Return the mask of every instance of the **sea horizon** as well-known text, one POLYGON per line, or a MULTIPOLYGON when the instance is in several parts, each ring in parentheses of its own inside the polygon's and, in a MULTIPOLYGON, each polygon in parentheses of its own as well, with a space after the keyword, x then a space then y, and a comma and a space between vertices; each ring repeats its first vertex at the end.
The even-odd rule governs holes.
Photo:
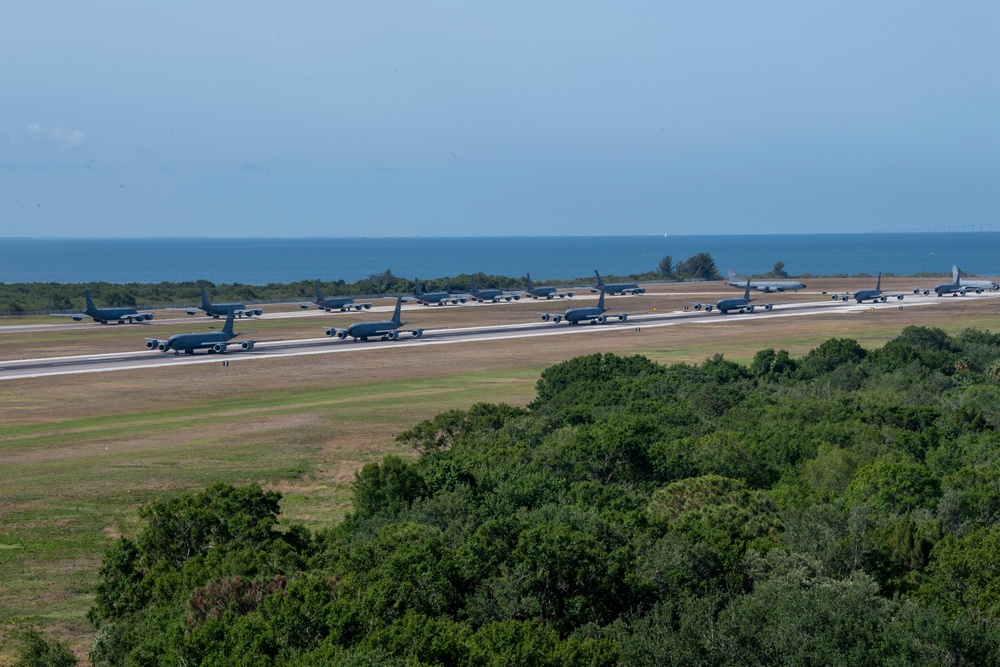
POLYGON ((530 273, 536 280, 569 280, 592 276, 595 269, 606 275, 631 275, 655 271, 663 257, 670 256, 674 265, 702 251, 710 254, 723 274, 730 266, 740 274, 766 274, 780 261, 789 275, 824 275, 950 273, 953 263, 970 275, 997 276, 1000 231, 967 231, 959 232, 869 232, 857 233, 612 235, 596 236, 425 236, 403 237, 338 236, 282 237, 85 237, 0 237, 0 283, 60 282, 152 283, 208 280, 214 283, 268 284, 314 280, 354 282, 388 270, 399 277, 427 279, 479 273, 517 277, 530 273))

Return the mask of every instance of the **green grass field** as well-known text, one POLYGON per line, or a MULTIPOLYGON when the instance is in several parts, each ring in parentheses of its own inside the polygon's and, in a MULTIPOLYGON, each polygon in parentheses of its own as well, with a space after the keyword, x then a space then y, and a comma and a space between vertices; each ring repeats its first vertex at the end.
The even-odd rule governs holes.
MULTIPOLYGON (((412 455, 393 440, 399 432, 440 412, 484 401, 524 405, 534 397, 534 385, 542 369, 565 359, 597 351, 645 355, 659 362, 698 362, 719 352, 736 361, 749 361, 760 348, 775 347, 799 356, 831 337, 852 337, 867 347, 877 347, 911 323, 938 326, 953 334, 970 327, 998 330, 1000 318, 989 308, 965 306, 908 311, 889 309, 845 317, 759 319, 746 327, 746 318, 704 319, 704 323, 602 336, 561 336, 484 345, 430 346, 417 354, 388 346, 379 354, 323 355, 284 362, 265 360, 232 365, 229 376, 220 381, 213 364, 166 371, 83 374, 0 384, 0 459, 3 469, 0 504, 0 664, 12 657, 11 633, 30 623, 70 643, 80 656, 85 655, 92 630, 86 618, 102 552, 117 536, 136 533, 138 507, 165 494, 204 487, 216 480, 236 484, 255 482, 283 493, 283 519, 319 528, 341 519, 350 506, 350 484, 355 470, 392 452, 412 455)), ((44 346, 50 334, 35 334, 44 346)), ((124 332, 103 328, 116 338, 124 332)), ((315 327, 314 321, 291 325, 315 327)))

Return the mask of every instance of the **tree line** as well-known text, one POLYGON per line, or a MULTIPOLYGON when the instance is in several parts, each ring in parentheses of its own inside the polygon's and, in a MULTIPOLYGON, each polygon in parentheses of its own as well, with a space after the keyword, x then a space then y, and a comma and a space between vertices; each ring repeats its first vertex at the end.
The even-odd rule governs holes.
POLYGON ((94 664, 333 665, 632 665, 1000 665, 1000 335, 973 329, 953 337, 935 328, 909 327, 878 350, 867 350, 851 339, 830 339, 802 357, 764 348, 746 366, 717 355, 699 364, 659 365, 641 356, 588 355, 545 369, 527 408, 482 403, 417 423, 397 437, 417 454, 411 461, 393 455, 356 473, 353 510, 343 522, 314 533, 279 521, 281 495, 255 486, 217 486, 151 503, 141 511, 142 529, 115 542, 103 559, 90 618, 97 629, 90 656, 94 664))
MULTIPOLYGON (((237 283, 217 284, 207 280, 149 283, 123 283, 91 282, 78 284, 56 283, 0 283, 0 315, 18 315, 76 311, 85 308, 83 291, 88 289, 98 306, 149 308, 176 307, 200 304, 200 288, 205 287, 212 301, 234 301, 257 304, 311 301, 315 294, 315 280, 259 285, 237 283)), ((324 296, 350 296, 370 298, 408 294, 415 290, 414 281, 394 275, 390 268, 349 284, 343 280, 319 282, 324 296)), ((623 280, 718 280, 722 278, 710 254, 704 251, 674 266, 671 256, 664 257, 656 270, 620 276, 612 275, 604 276, 608 281, 623 280)), ((522 290, 526 288, 526 279, 476 273, 420 281, 426 291, 469 291, 473 278, 479 288, 497 288, 507 290, 522 290)), ((593 278, 578 278, 564 281, 535 281, 539 284, 593 285, 593 278)), ((782 262, 774 266, 784 274, 782 262)))

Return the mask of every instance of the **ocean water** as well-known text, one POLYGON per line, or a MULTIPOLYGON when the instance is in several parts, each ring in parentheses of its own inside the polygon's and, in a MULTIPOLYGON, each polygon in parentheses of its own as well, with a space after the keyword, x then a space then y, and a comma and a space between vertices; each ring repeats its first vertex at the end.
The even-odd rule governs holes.
POLYGON ((217 283, 268 284, 311 279, 355 281, 390 268, 396 276, 434 278, 481 272, 489 275, 522 276, 527 273, 540 280, 566 280, 592 277, 594 269, 610 275, 625 275, 655 270, 664 256, 671 256, 675 264, 702 251, 710 253, 723 274, 729 266, 741 273, 765 273, 781 260, 790 275, 873 274, 883 272, 904 275, 925 272, 949 273, 953 263, 969 274, 993 277, 1000 273, 1000 232, 939 233, 627 236, 588 237, 357 238, 143 239, 0 239, 0 283, 45 282, 75 283, 101 281, 114 283, 176 281, 204 279, 217 283))

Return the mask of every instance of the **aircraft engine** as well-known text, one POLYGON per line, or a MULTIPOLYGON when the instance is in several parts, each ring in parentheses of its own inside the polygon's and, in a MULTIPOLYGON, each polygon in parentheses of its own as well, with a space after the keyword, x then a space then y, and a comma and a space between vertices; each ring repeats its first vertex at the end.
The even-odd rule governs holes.
POLYGON ((626 321, 628 317, 628 314, 620 314, 616 316, 619 321, 626 321))
POLYGON ((166 342, 159 342, 158 346, 157 344, 157 349, 162 352, 162 351, 166 351, 168 346, 166 342))
POLYGON ((310 308, 312 304, 299 304, 301 309, 308 309, 310 308))
POLYGON ((513 297, 508 295, 509 296, 505 296, 504 299, 505 301, 509 302, 511 301, 513 297))
POLYGON ((574 295, 574 293, 572 292, 567 292, 566 295, 568 297, 573 297, 574 295))
POLYGON ((975 291, 976 294, 980 294, 984 291, 980 288, 976 288, 975 291))
MULTIPOLYGON (((843 295, 841 298, 841 299, 843 302, 847 302, 848 301, 848 297, 847 295, 843 295)), ((835 297, 834 297, 835 299, 837 298, 835 297)))
POLYGON ((364 309, 366 309, 366 310, 371 308, 371 304, 370 303, 367 303, 363 304, 364 309))
POLYGON ((225 353, 228 347, 228 345, 224 343, 217 343, 212 346, 211 350, 216 353, 225 353))
POLYGON ((544 323, 545 322, 549 321, 551 319, 551 315, 547 313, 545 313, 541 315, 541 319, 544 323))
POLYGON ((84 318, 84 316, 82 315, 72 315, 72 319, 75 321, 82 321, 84 318))
POLYGON ((711 305, 706 305, 705 308, 706 312, 710 312, 713 310, 713 306, 711 305))
POLYGON ((333 337, 334 336, 338 333, 335 329, 331 328, 330 328, 325 331, 325 335, 329 337, 333 337))
POLYGON ((261 316, 263 313, 262 309, 254 309, 251 311, 253 315, 257 316, 261 316))
POLYGON ((386 334, 387 339, 391 341, 394 341, 398 339, 398 332, 396 331, 391 331, 386 334))
POLYGON ((153 340, 148 340, 146 343, 146 348, 152 350, 152 349, 156 349, 159 345, 159 341, 153 340))
POLYGON ((359 304, 355 304, 357 305, 354 305, 354 309, 358 311, 362 310, 363 306, 364 305, 359 304))
POLYGON ((255 341, 245 341, 240 344, 242 350, 247 351, 254 349, 255 341))
POLYGON ((771 311, 773 307, 773 304, 765 304, 764 307, 765 311, 771 311))
POLYGON ((415 330, 411 331, 411 335, 416 338, 420 338, 421 337, 423 333, 423 329, 413 329, 415 330))
POLYGON ((635 292, 639 294, 645 293, 646 292, 645 288, 641 288, 641 287, 635 290, 635 292))
POLYGON ((558 315, 556 315, 552 318, 555 323, 557 323, 561 322, 562 318, 562 316, 558 315))
POLYGON ((597 324, 604 324, 607 320, 606 316, 602 315, 601 315, 594 319, 597 324))
POLYGON ((694 303, 693 309, 696 311, 700 311, 702 308, 702 304, 698 303, 696 303, 695 305, 694 303))
POLYGON ((903 300, 903 296, 904 295, 900 294, 896 296, 897 300, 903 300))
POLYGON ((514 298, 512 299, 516 300, 520 300, 521 296, 522 295, 516 294, 511 296, 514 298))

